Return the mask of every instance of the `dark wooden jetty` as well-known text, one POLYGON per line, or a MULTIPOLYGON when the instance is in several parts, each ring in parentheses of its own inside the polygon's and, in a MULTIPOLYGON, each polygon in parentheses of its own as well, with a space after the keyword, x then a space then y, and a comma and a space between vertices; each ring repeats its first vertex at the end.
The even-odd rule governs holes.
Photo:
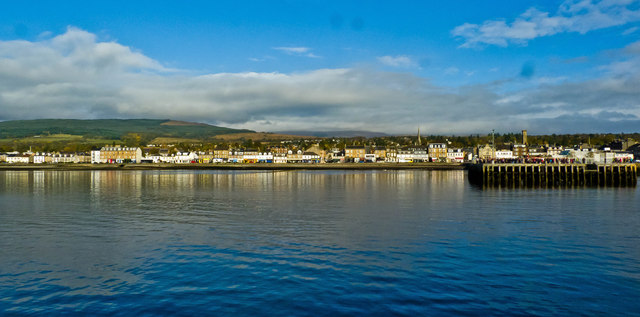
POLYGON ((468 176, 471 183, 491 187, 501 186, 510 187, 560 187, 583 186, 613 186, 628 187, 637 185, 638 169, 636 164, 615 163, 611 164, 564 164, 558 163, 536 164, 503 163, 499 164, 486 163, 482 164, 473 164, 468 166, 468 176))

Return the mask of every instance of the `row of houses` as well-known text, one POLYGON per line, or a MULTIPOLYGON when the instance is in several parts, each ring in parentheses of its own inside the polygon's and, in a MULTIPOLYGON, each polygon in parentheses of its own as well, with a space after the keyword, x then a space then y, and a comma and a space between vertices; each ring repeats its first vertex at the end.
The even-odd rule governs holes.
POLYGON ((0 162, 12 163, 27 164, 31 163, 40 164, 48 163, 49 164, 72 163, 90 163, 91 159, 90 155, 82 152, 76 153, 53 153, 27 152, 23 153, 12 152, 0 154, 0 162))
POLYGON ((136 147, 106 146, 87 153, 33 153, 29 152, 21 153, 15 152, 0 154, 0 162, 29 164, 58 163, 92 163, 96 164, 137 163, 162 163, 175 164, 198 163, 315 163, 338 162, 397 162, 401 163, 437 161, 444 162, 461 162, 471 159, 471 152, 460 149, 447 149, 446 144, 436 143, 421 147, 397 148, 361 146, 348 146, 344 150, 334 149, 329 151, 321 150, 317 145, 305 150, 292 150, 285 148, 275 147, 263 152, 256 149, 220 149, 209 151, 180 151, 172 153, 165 149, 152 154, 136 147))
POLYGON ((391 162, 398 163, 421 162, 462 162, 472 160, 472 150, 468 149, 464 149, 448 148, 447 143, 430 143, 425 146, 418 145, 418 146, 398 148, 388 147, 347 146, 343 152, 335 150, 332 154, 330 160, 344 162, 391 162))
POLYGON ((274 147, 265 152, 254 149, 219 149, 208 151, 179 151, 173 154, 167 149, 162 149, 153 154, 147 148, 144 153, 140 147, 106 146, 88 153, 51 153, 13 152, 0 154, 0 162, 28 164, 91 163, 161 163, 176 164, 199 163, 306 163, 379 162, 400 163, 423 162, 466 162, 478 159, 483 161, 504 160, 545 160, 549 159, 578 161, 588 163, 600 163, 633 161, 635 157, 640 157, 640 144, 635 144, 623 150, 604 147, 597 149, 588 145, 583 145, 565 148, 561 146, 530 146, 526 144, 516 144, 496 146, 485 145, 474 148, 450 148, 447 143, 430 143, 425 146, 402 147, 348 146, 344 149, 321 150, 317 145, 305 150, 292 150, 281 147, 274 147))
POLYGON ((35 152, 28 151, 23 153, 18 152, 0 153, 0 162, 26 164, 50 164, 73 163, 128 163, 126 162, 137 163, 142 162, 142 150, 139 148, 123 147, 115 146, 113 147, 104 147, 99 150, 94 150, 89 153, 81 152, 59 152, 55 153, 35 152))
POLYGON ((318 163, 322 162, 320 155, 316 153, 307 151, 288 151, 284 153, 270 152, 262 152, 252 149, 241 149, 239 150, 221 150, 190 152, 178 152, 174 154, 168 154, 148 155, 142 158, 141 162, 146 163, 166 163, 173 164, 196 163, 318 163))
POLYGON ((520 144, 514 144, 509 147, 501 146, 496 148, 489 145, 478 147, 477 156, 480 160, 489 161, 498 160, 498 161, 519 159, 538 160, 560 160, 590 163, 632 162, 635 158, 639 157, 640 149, 640 144, 636 145, 625 150, 615 149, 605 146, 600 148, 596 148, 586 144, 571 147, 555 146, 538 146, 530 147, 520 144))

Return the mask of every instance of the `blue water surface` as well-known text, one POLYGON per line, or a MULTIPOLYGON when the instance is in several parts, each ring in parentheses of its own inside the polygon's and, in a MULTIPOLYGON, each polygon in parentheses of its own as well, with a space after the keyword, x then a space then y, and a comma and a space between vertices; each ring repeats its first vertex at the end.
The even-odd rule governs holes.
POLYGON ((357 315, 499 315, 588 315, 640 315, 640 195, 638 188, 480 189, 469 185, 463 171, 4 171, 0 173, 0 315, 32 315, 153 316, 159 315, 322 316, 357 315))

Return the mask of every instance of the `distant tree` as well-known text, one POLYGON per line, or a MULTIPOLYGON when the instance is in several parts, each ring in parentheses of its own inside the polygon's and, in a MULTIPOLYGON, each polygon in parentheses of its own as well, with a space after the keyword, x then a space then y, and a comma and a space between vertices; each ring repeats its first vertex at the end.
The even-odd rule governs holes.
POLYGON ((136 133, 127 133, 121 137, 121 139, 125 146, 132 147, 138 147, 142 145, 142 137, 140 134, 136 133))

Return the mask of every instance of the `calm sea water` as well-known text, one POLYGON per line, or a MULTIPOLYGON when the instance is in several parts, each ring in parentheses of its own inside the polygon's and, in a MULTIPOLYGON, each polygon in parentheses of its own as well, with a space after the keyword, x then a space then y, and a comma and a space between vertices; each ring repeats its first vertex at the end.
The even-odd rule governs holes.
POLYGON ((40 315, 63 314, 124 316, 165 315, 332 315, 640 315, 640 188, 526 189, 478 189, 469 185, 464 171, 269 171, 259 172, 173 171, 0 171, 0 315, 40 315))

